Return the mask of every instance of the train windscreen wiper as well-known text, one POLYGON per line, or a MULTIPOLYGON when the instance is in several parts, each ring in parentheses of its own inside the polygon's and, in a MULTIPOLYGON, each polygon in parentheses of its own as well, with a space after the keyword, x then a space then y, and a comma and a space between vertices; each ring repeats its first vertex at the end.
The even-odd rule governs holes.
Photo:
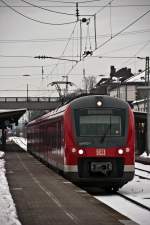
POLYGON ((103 143, 106 137, 106 136, 110 130, 111 128, 111 124, 109 124, 104 134, 101 138, 100 142, 103 143))

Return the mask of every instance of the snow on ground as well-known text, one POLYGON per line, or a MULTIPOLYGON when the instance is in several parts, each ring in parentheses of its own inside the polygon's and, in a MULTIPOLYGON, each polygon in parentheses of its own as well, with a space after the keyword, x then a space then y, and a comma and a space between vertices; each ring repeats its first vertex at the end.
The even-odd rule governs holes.
MULTIPOLYGON (((150 223, 150 212, 146 210, 141 208, 140 206, 136 206, 132 203, 129 203, 128 200, 120 198, 120 196, 114 195, 105 195, 103 196, 95 196, 95 198, 101 201, 122 214, 126 216, 130 219, 141 225, 149 225, 150 223)), ((133 199, 134 200, 139 202, 150 208, 150 180, 142 179, 136 176, 135 176, 133 180, 122 187, 119 191, 122 194, 133 199)), ((149 171, 150 169, 150 165, 145 165, 140 163, 136 163, 136 167, 149 171)), ((147 177, 149 177, 149 174, 147 174, 147 177)))
POLYGON ((22 137, 11 136, 13 137, 9 137, 9 141, 11 141, 15 143, 20 146, 23 150, 27 151, 27 139, 22 137))
POLYGON ((136 162, 135 165, 136 168, 142 169, 150 172, 150 165, 144 165, 140 163, 136 162))
POLYGON ((5 171, 6 173, 5 167, 4 152, 0 151, 0 225, 21 225, 21 224, 17 217, 15 205, 13 201, 12 197, 10 193, 8 184, 7 180, 5 176, 5 171))
MULTIPOLYGON (((95 198, 112 208, 120 213, 138 224, 143 225, 149 225, 150 218, 150 214, 148 210, 147 212, 140 207, 136 207, 131 203, 130 203, 126 200, 125 199, 121 199, 119 196, 115 195, 108 195, 104 196, 95 196, 95 198)), ((133 224, 131 223, 130 223, 129 224, 133 224)), ((125 223, 127 224, 129 223, 125 223)))
POLYGON ((150 158, 150 154, 149 153, 149 157, 145 151, 142 155, 139 156, 145 158, 150 158))
POLYGON ((143 204, 144 205, 150 208, 150 180, 144 179, 138 178, 140 177, 135 176, 134 180, 131 182, 130 182, 123 187, 121 188, 119 192, 122 194, 126 195, 126 196, 131 198, 136 201, 143 204))

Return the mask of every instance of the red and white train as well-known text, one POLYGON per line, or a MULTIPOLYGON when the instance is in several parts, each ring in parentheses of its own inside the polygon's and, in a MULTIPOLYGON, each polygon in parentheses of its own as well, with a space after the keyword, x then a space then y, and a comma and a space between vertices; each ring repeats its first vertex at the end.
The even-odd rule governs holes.
POLYGON ((35 155, 62 172, 65 176, 78 183, 95 185, 100 186, 107 190, 117 190, 129 181, 133 179, 134 175, 134 154, 135 145, 134 122, 134 118, 133 113, 129 105, 120 99, 114 98, 107 96, 89 95, 74 99, 74 100, 69 103, 48 113, 29 123, 27 128, 28 146, 28 150, 35 155))

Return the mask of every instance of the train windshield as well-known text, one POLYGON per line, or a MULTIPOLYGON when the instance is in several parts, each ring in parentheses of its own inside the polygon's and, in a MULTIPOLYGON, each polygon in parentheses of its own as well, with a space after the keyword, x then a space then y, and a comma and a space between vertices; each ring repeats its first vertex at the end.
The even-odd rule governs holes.
POLYGON ((108 137, 115 136, 121 136, 125 134, 123 134, 124 129, 123 114, 122 110, 116 109, 107 110, 89 109, 80 109, 79 111, 75 113, 76 123, 76 132, 78 137, 87 136, 101 136, 101 141, 103 142, 105 138, 105 137, 110 136, 108 137))

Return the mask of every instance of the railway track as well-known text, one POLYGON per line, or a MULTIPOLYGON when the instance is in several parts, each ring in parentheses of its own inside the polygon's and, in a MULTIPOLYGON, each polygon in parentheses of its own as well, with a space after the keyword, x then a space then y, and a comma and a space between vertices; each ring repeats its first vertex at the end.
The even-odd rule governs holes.
POLYGON ((150 198, 149 188, 150 172, 149 168, 142 165, 136 165, 135 172, 135 179, 131 182, 130 182, 114 194, 107 194, 103 192, 101 192, 92 196, 94 197, 105 204, 112 208, 128 217, 134 221, 136 221, 138 224, 140 220, 142 222, 139 224, 149 224, 150 214, 150 206, 149 202, 150 198))
MULTIPOLYGON (((140 196, 138 196, 138 193, 134 192, 135 190, 131 193, 124 189, 119 191, 115 194, 107 194, 107 195, 103 193, 92 196, 95 198, 99 201, 104 203, 104 204, 129 218, 138 224, 149 225, 150 215, 150 205, 145 203, 144 199, 140 198, 140 196)), ((150 200, 145 198, 146 202, 150 200)), ((142 195, 146 197, 147 196, 148 198, 148 195, 142 195)))
POLYGON ((135 169, 141 171, 146 172, 150 174, 150 171, 143 169, 135 167, 135 169))
MULTIPOLYGON (((106 198, 111 197, 112 199, 110 200, 115 202, 115 198, 117 197, 120 198, 120 202, 121 202, 123 198, 124 199, 128 201, 130 203, 134 204, 134 206, 140 206, 143 210, 147 210, 149 213, 150 209, 150 206, 146 205, 143 204, 142 201, 140 202, 139 198, 137 198, 134 194, 133 192, 133 195, 129 193, 125 194, 122 193, 122 190, 115 192, 117 193, 111 192, 107 194, 102 191, 98 192, 96 191, 98 190, 93 189, 89 191, 88 187, 86 190, 86 191, 101 201, 101 197, 102 199, 106 197, 106 198), (114 201, 113 199, 114 197, 114 201)), ((150 197, 148 198, 148 197, 144 199, 150 199, 150 197)), ((107 204, 106 202, 105 204, 107 204)))
MULTIPOLYGON (((148 210, 149 212, 150 210, 150 206, 146 205, 139 201, 139 199, 134 196, 134 193, 133 195, 129 194, 125 194, 121 193, 121 190, 116 193, 116 194, 125 199, 143 208, 144 209, 148 210)), ((135 176, 139 177, 141 179, 148 180, 149 182, 150 178, 150 171, 142 168, 138 168, 136 165, 135 170, 135 176)), ((145 199, 150 199, 150 197, 145 197, 145 199)))
POLYGON ((140 168, 135 167, 135 176, 137 176, 142 179, 145 179, 150 180, 150 171, 145 170, 140 168))
POLYGON ((142 208, 147 210, 150 211, 150 207, 145 205, 138 201, 128 196, 123 194, 118 191, 116 194, 121 197, 127 200, 132 203, 133 203, 137 206, 143 207, 142 208))

